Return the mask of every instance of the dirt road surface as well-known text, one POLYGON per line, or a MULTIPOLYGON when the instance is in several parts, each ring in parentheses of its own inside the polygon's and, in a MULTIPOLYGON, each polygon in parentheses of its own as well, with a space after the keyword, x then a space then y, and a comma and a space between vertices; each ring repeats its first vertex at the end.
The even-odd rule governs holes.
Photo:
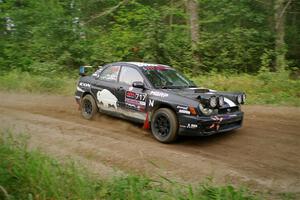
POLYGON ((169 145, 159 143, 152 137, 149 131, 143 129, 138 125, 111 117, 100 115, 92 121, 88 121, 82 118, 73 97, 56 96, 46 95, 15 94, 0 92, 0 130, 9 129, 15 132, 28 133, 30 137, 30 146, 61 158, 70 157, 83 163, 104 177, 131 172, 147 175, 153 177, 163 177, 175 181, 194 183, 200 182, 211 176, 215 182, 220 184, 228 182, 245 186, 262 191, 291 192, 300 193, 300 108, 268 106, 244 106, 245 118, 243 127, 236 131, 208 137, 181 137, 177 143, 169 145))

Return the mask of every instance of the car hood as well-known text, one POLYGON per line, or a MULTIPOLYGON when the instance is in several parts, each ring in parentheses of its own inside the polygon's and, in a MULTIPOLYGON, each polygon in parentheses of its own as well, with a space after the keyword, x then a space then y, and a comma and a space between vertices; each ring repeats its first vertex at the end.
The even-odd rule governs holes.
POLYGON ((214 94, 211 90, 204 88, 183 88, 181 89, 168 89, 169 92, 172 92, 177 94, 178 95, 194 99, 199 99, 199 95, 201 97, 208 97, 208 98, 214 94))
POLYGON ((183 88, 179 89, 167 89, 169 93, 174 93, 183 97, 193 99, 204 103, 205 102, 212 96, 217 96, 215 97, 223 96, 225 100, 225 104, 224 107, 231 107, 236 106, 238 105, 236 100, 238 95, 242 94, 244 93, 238 92, 223 92, 212 90, 205 88, 183 88))

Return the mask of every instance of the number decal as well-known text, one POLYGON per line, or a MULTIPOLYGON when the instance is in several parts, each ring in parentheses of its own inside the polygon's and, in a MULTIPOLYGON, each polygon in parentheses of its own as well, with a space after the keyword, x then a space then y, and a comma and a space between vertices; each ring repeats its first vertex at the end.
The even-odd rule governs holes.
POLYGON ((135 98, 137 100, 141 101, 145 101, 146 97, 146 94, 142 94, 136 93, 135 98))

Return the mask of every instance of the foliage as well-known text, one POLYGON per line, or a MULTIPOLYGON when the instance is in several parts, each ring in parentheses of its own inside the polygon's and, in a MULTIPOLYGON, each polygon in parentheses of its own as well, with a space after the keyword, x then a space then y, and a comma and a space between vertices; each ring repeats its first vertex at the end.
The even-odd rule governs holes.
MULTIPOLYGON (((192 76, 201 85, 223 90, 246 90, 249 97, 249 103, 272 103, 284 105, 299 105, 299 81, 290 79, 287 71, 272 73, 275 69, 276 52, 274 48, 275 42, 273 1, 264 0, 260 1, 246 0, 239 1, 233 0, 199 0, 199 42, 195 49, 191 47, 188 18, 189 14, 183 0, 125 0, 121 1, 113 0, 44 0, 40 1, 32 0, 1 0, 0 5, 0 58, 0 89, 68 94, 72 94, 75 81, 72 77, 76 74, 78 66, 87 64, 97 66, 116 61, 142 61, 168 64, 192 76)), ((300 25, 299 15, 300 2, 293 1, 287 10, 286 21, 286 44, 288 64, 293 73, 295 79, 299 78, 300 59, 299 54, 300 44, 299 37, 300 25)))
POLYGON ((182 185, 175 183, 169 186, 165 186, 165 184, 158 180, 152 180, 145 177, 134 175, 116 177, 111 180, 100 180, 96 175, 89 172, 83 167, 71 161, 66 161, 62 163, 36 150, 30 151, 27 149, 26 140, 15 139, 12 135, 7 132, 0 132, 0 155, 1 159, 0 166, 0 198, 12 200, 17 199, 186 199, 213 200, 221 199, 240 200, 245 199, 249 200, 256 199, 260 196, 250 193, 247 189, 239 188, 238 189, 230 185, 222 186, 214 186, 210 183, 201 184, 196 187, 182 185))
MULTIPOLYGON (((278 73, 270 72, 261 70, 259 74, 255 75, 231 73, 219 73, 214 71, 207 74, 197 76, 192 78, 197 85, 201 87, 205 87, 222 91, 244 91, 247 95, 247 104, 273 104, 291 106, 300 106, 300 80, 296 79, 294 80, 289 77, 289 72, 285 71, 278 73)), ((48 93, 66 95, 73 95, 76 85, 76 78, 72 78, 77 74, 66 76, 58 75, 60 76, 52 75, 45 76, 37 75, 33 75, 27 72, 12 71, 4 75, 0 76, 0 90, 11 91, 42 93, 48 93)))
MULTIPOLYGON (((171 65, 180 70, 197 74, 212 71, 234 71, 240 73, 257 73, 262 65, 273 71, 275 58, 274 51, 273 9, 272 1, 264 0, 260 1, 246 0, 241 1, 231 0, 199 0, 200 37, 197 49, 191 49, 188 18, 188 13, 183 0, 151 0, 125 0, 121 1, 113 0, 44 0, 40 1, 32 0, 1 0, 0 5, 0 72, 14 70, 28 71, 38 74, 61 71, 68 71, 84 64, 95 65, 101 65, 115 61, 142 61, 163 63, 171 65), (267 64, 265 59, 269 59, 267 64)), ((288 10, 286 29, 287 56, 290 67, 300 67, 299 50, 300 46, 299 39, 299 4, 294 0, 288 10)))
POLYGON ((278 73, 262 71, 257 75, 227 73, 219 74, 221 73, 212 72, 208 74, 194 78, 193 79, 197 85, 213 89, 224 91, 244 91, 247 95, 247 104, 273 104, 291 106, 300 106, 300 95, 299 91, 300 85, 300 80, 293 80, 289 78, 289 72, 285 71, 278 73))
POLYGON ((45 93, 49 93, 67 95, 73 95, 76 85, 76 79, 69 76, 55 75, 42 76, 40 75, 31 75, 30 73, 17 71, 16 70, 7 73, 7 74, 0 76, 0 90, 13 91, 24 92, 45 93))

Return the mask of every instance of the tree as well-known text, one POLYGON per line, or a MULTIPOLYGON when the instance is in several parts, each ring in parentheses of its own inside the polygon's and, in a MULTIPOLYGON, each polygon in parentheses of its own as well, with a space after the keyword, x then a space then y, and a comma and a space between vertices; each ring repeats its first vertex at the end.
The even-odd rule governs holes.
POLYGON ((274 12, 275 36, 275 40, 276 64, 276 70, 279 71, 285 68, 286 66, 286 60, 285 56, 287 51, 285 41, 285 25, 286 11, 290 4, 291 4, 292 0, 275 0, 274 5, 274 12))
POLYGON ((191 40, 192 48, 195 49, 196 49, 197 45, 199 41, 199 19, 198 14, 199 16, 198 5, 199 7, 197 0, 187 0, 186 4, 187 10, 189 16, 189 20, 190 30, 191 40))
MULTIPOLYGON (((198 65, 200 63, 200 58, 198 54, 197 56, 197 48, 199 41, 199 5, 197 0, 187 0, 186 3, 186 8, 189 19, 189 26, 191 43, 192 55, 195 61, 198 65)), ((194 65, 194 69, 197 66, 197 65, 194 65)))
POLYGON ((262 65, 275 69, 275 63, 278 70, 283 68, 288 64, 290 68, 300 67, 300 25, 300 2, 291 0, 147 0, 25 0, 0 0, 0 69, 15 69, 39 73, 59 71, 63 72, 69 69, 76 69, 80 64, 101 65, 115 61, 140 61, 165 63, 184 71, 193 73, 208 72, 212 70, 234 72, 257 73, 262 65))

